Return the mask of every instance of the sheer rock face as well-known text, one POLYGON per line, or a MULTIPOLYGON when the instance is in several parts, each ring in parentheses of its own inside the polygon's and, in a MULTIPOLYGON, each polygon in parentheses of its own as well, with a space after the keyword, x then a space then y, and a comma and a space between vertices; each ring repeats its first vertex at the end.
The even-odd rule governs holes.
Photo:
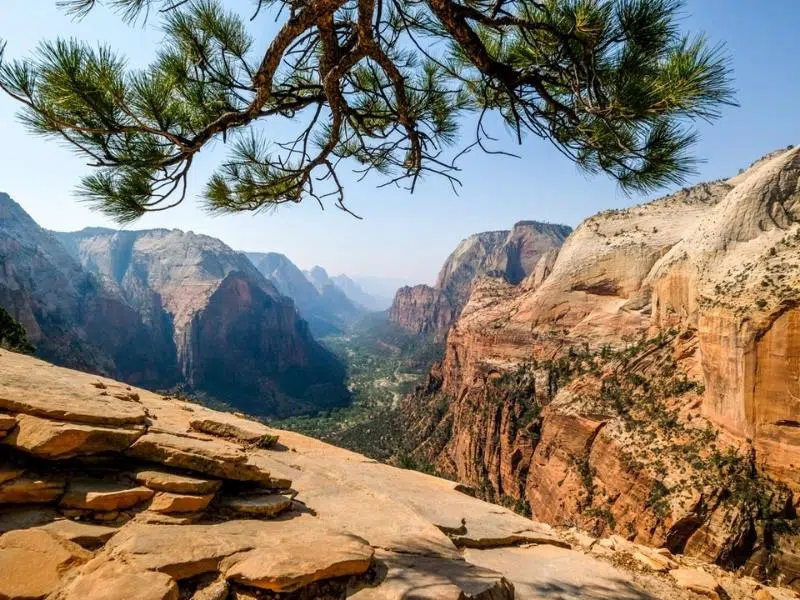
POLYGON ((159 323, 143 319, 141 314, 132 308, 116 290, 107 288, 99 279, 87 271, 72 257, 52 234, 40 228, 26 212, 8 196, 0 193, 0 304, 22 323, 41 356, 63 364, 122 378, 143 385, 173 385, 177 378, 176 364, 166 336, 159 323))
POLYGON ((168 336, 178 373, 179 381, 252 412, 284 415, 313 409, 318 403, 335 405, 344 399, 343 372, 335 358, 314 341, 305 322, 298 318, 293 302, 281 294, 245 257, 214 238, 173 230, 121 231, 89 229, 78 232, 57 234, 66 246, 107 288, 114 291, 154 329, 168 336))
POLYGON ((445 262, 439 274, 435 287, 424 285, 400 288, 389 311, 389 321, 412 333, 433 333, 443 338, 449 327, 458 317, 469 299, 475 281, 483 275, 501 279, 515 285, 532 275, 537 265, 544 256, 560 247, 571 231, 570 227, 531 221, 523 221, 514 225, 511 231, 497 231, 475 234, 463 240, 445 262))
MULTIPOLYGON (((658 456, 647 458, 631 445, 631 435, 613 412, 598 408, 601 382, 620 370, 612 364, 595 379, 583 377, 549 395, 547 378, 537 377, 535 393, 545 407, 531 426, 519 424, 531 396, 492 401, 492 382, 523 364, 608 347, 621 349, 674 328, 679 332, 667 345, 639 357, 622 371, 657 377, 664 363, 674 363, 678 374, 700 385, 694 390, 664 401, 686 427, 710 427, 720 446, 735 449, 765 475, 789 488, 776 511, 791 516, 800 504, 800 402, 800 149, 773 154, 733 179, 699 185, 665 198, 622 211, 603 212, 580 224, 557 253, 546 254, 520 287, 489 279, 477 279, 468 303, 449 332, 444 360, 434 368, 426 388, 407 400, 404 408, 420 442, 416 451, 463 480, 491 490, 493 494, 529 501, 535 517, 553 523, 571 522, 619 531, 644 543, 669 546, 722 564, 741 565, 754 550, 755 532, 750 521, 708 490, 703 495, 682 491, 680 480, 692 474, 690 462, 657 475, 658 456), (663 482, 674 491, 665 504, 653 507, 653 490, 663 482), (450 402, 445 414, 427 409, 444 397, 450 402), (633 469, 630 456, 644 463, 645 468, 633 469), (592 488, 594 503, 585 499, 587 484, 592 488)), ((770 563, 784 573, 785 580, 800 586, 797 552, 784 550, 798 543, 797 536, 780 543, 770 563)), ((652 447, 680 443, 656 437, 652 447)), ((765 557, 750 555, 748 569, 765 557)))
POLYGON ((406 286, 399 289, 389 311, 389 321, 406 331, 416 334, 425 334, 441 332, 447 329, 454 319, 454 309, 446 295, 443 291, 426 285, 418 285, 413 287, 406 286))

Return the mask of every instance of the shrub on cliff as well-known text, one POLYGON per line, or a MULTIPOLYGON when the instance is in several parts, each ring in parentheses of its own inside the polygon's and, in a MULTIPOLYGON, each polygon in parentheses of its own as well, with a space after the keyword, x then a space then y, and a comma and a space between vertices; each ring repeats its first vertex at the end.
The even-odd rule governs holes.
POLYGON ((29 343, 26 332, 23 326, 15 320, 12 317, 4 308, 0 307, 0 348, 17 352, 30 354, 34 352, 35 348, 29 343))

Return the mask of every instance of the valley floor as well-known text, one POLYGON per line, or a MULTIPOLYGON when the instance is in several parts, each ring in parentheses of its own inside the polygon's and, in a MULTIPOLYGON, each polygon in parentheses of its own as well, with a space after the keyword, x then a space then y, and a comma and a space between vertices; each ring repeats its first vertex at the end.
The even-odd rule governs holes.
POLYGON ((274 426, 304 434, 382 460, 393 456, 399 446, 396 437, 401 433, 394 425, 394 414, 401 398, 412 391, 426 376, 432 363, 441 357, 442 347, 429 338, 405 334, 376 317, 343 334, 324 337, 319 340, 347 365, 347 384, 353 400, 349 406, 323 411, 317 414, 270 421, 274 426))

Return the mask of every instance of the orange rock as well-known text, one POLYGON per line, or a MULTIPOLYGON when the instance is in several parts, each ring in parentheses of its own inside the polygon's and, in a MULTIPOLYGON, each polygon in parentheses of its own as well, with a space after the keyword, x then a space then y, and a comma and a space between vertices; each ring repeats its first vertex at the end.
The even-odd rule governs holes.
POLYGON ((76 544, 39 529, 26 529, 7 533, 0 537, 0 598, 18 599, 43 598, 58 589, 67 574, 90 558, 91 554, 76 544))

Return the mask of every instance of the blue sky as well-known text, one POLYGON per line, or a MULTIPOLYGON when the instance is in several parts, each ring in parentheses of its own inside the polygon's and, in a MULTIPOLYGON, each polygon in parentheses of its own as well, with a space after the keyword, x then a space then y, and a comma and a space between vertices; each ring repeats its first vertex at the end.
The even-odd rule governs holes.
MULTIPOLYGON (((426 179, 414 193, 389 188, 377 189, 372 183, 350 184, 346 189, 348 206, 365 218, 359 221, 331 207, 323 212, 312 200, 271 213, 209 217, 191 197, 179 208, 143 217, 131 228, 176 227, 219 237, 235 249, 283 252, 304 269, 319 263, 333 273, 396 276, 415 282, 431 282, 447 255, 461 239, 477 231, 507 229, 517 220, 534 219, 574 225, 599 210, 635 204, 647 198, 622 194, 613 182, 602 176, 586 176, 546 143, 531 137, 521 148, 507 147, 523 156, 520 160, 474 153, 461 163, 463 187, 457 197, 443 180, 426 179)), ((800 78, 797 73, 796 27, 800 20, 800 3, 795 0, 688 0, 684 22, 686 29, 706 31, 712 41, 724 41, 732 58, 739 107, 726 109, 722 118, 711 125, 701 124, 697 154, 705 160, 693 182, 730 176, 770 150, 800 142, 800 120, 796 106, 800 97, 800 78)), ((86 168, 83 161, 55 142, 31 136, 14 118, 16 105, 4 96, 0 98, 0 190, 9 193, 44 227, 63 230, 114 224, 75 200, 71 193, 86 168)), ((31 11, 32 0, 4 0, 0 5, 0 36, 7 41, 9 57, 25 57, 40 40, 62 36, 109 43, 128 56, 132 65, 147 64, 162 35, 153 28, 130 28, 102 9, 77 24, 55 9, 55 0, 35 0, 38 9, 31 11)), ((197 194, 225 150, 221 146, 202 153, 193 170, 191 193, 197 194)), ((238 0, 244 10, 250 9, 250 0, 238 0)))

